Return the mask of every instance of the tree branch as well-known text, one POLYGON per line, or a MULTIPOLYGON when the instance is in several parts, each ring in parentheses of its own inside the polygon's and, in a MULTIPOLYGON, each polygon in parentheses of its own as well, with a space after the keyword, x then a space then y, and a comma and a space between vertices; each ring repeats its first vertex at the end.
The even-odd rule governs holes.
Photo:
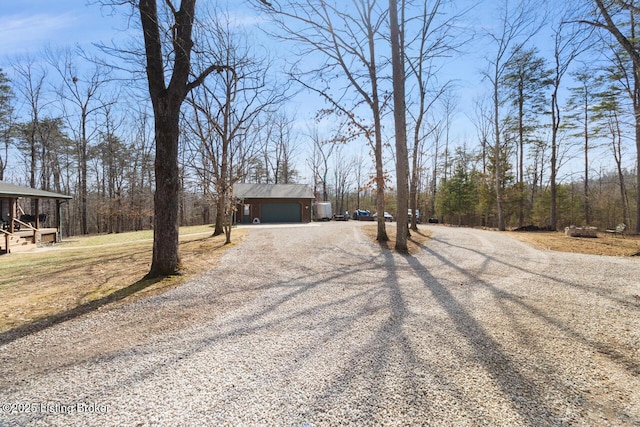
POLYGON ((235 70, 233 67, 226 65, 221 65, 213 64, 209 66, 201 73, 191 82, 187 84, 187 93, 189 92, 203 83, 207 76, 214 72, 220 73, 224 71, 230 71, 233 75, 233 79, 237 82, 238 78, 235 70))
POLYGON ((151 98, 156 99, 166 88, 163 70, 162 47, 159 29, 156 2, 153 0, 140 0, 139 7, 144 37, 147 62, 146 66, 147 76, 151 98))

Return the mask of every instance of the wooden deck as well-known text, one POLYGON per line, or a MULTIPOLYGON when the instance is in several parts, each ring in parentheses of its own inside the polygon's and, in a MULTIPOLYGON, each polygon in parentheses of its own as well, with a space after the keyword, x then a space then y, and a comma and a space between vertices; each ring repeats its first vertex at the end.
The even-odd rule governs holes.
MULTIPOLYGON (((25 230, 16 231, 11 235, 9 235, 9 248, 11 253, 28 251, 36 248, 43 243, 56 243, 57 229, 55 228, 41 228, 35 231, 35 240, 34 237, 34 230, 29 229, 25 230)), ((0 253, 7 253, 5 236, 3 233, 0 237, 0 253)))

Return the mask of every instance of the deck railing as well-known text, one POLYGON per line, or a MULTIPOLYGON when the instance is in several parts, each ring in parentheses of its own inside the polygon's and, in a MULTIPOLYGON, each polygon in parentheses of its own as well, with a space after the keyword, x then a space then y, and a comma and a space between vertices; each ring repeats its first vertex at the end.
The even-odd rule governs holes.
POLYGON ((5 244, 5 250, 7 254, 11 251, 9 251, 10 239, 11 233, 8 232, 3 229, 0 229, 0 231, 4 234, 5 244))
POLYGON ((33 231, 33 236, 32 243, 37 243, 37 233, 38 229, 32 226, 28 223, 22 221, 18 219, 14 218, 13 220, 18 223, 21 224, 21 230, 23 226, 24 227, 33 231))

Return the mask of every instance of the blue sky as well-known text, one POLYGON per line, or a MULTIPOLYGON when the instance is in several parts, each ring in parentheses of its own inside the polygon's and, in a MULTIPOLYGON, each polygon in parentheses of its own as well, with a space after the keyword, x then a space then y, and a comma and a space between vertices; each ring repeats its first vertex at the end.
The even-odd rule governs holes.
POLYGON ((102 40, 107 41, 118 33, 117 27, 123 28, 122 21, 106 16, 98 5, 86 6, 85 0, 28 0, 10 1, 4 0, 0 12, 0 53, 4 56, 11 56, 31 51, 35 52, 42 49, 48 42, 54 45, 73 45, 77 43, 85 45, 102 40))
MULTIPOLYGON (((28 52, 38 53, 49 43, 54 47, 71 47, 77 44, 91 49, 91 43, 106 42, 123 35, 122 30, 128 27, 123 15, 109 16, 110 10, 95 4, 87 5, 87 0, 0 0, 2 4, 0 11, 0 67, 7 68, 7 59, 28 52)), ((476 137, 475 130, 465 114, 472 115, 474 98, 482 91, 480 72, 485 64, 483 51, 487 48, 486 43, 477 37, 465 46, 465 52, 449 62, 445 78, 455 78, 457 90, 456 107, 462 110, 455 116, 452 130, 455 140, 453 145, 460 145, 465 142, 472 144, 476 137)), ((491 24, 491 17, 495 16, 496 2, 483 0, 468 18, 468 25, 473 26, 480 32, 481 28, 491 24)), ((308 107, 309 111, 304 111, 298 119, 304 122, 314 114, 310 109, 323 107, 322 102, 315 100, 307 103, 303 100, 300 106, 304 110, 308 107)), ((255 23, 256 14, 245 9, 246 14, 241 17, 249 27, 255 23)), ((242 2, 227 0, 233 8, 237 8, 242 2)), ((272 42, 273 49, 282 51, 282 45, 272 42)), ((459 4, 467 4, 474 0, 457 0, 459 4)), ((228 2, 221 0, 214 3, 223 4, 228 2)), ((261 42, 270 43, 263 36, 261 42)), ((538 45, 544 51, 543 42, 538 45)))

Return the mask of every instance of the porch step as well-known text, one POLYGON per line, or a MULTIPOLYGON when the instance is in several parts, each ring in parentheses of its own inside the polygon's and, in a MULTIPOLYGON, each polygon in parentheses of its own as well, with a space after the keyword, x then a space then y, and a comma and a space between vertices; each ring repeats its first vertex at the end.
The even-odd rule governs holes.
MULTIPOLYGON (((38 247, 32 242, 32 238, 28 238, 26 239, 19 236, 13 235, 9 235, 9 247, 11 253, 18 252, 23 252, 30 251, 38 247)), ((7 253, 5 245, 5 241, 4 236, 0 236, 0 251, 3 253, 7 253)))

